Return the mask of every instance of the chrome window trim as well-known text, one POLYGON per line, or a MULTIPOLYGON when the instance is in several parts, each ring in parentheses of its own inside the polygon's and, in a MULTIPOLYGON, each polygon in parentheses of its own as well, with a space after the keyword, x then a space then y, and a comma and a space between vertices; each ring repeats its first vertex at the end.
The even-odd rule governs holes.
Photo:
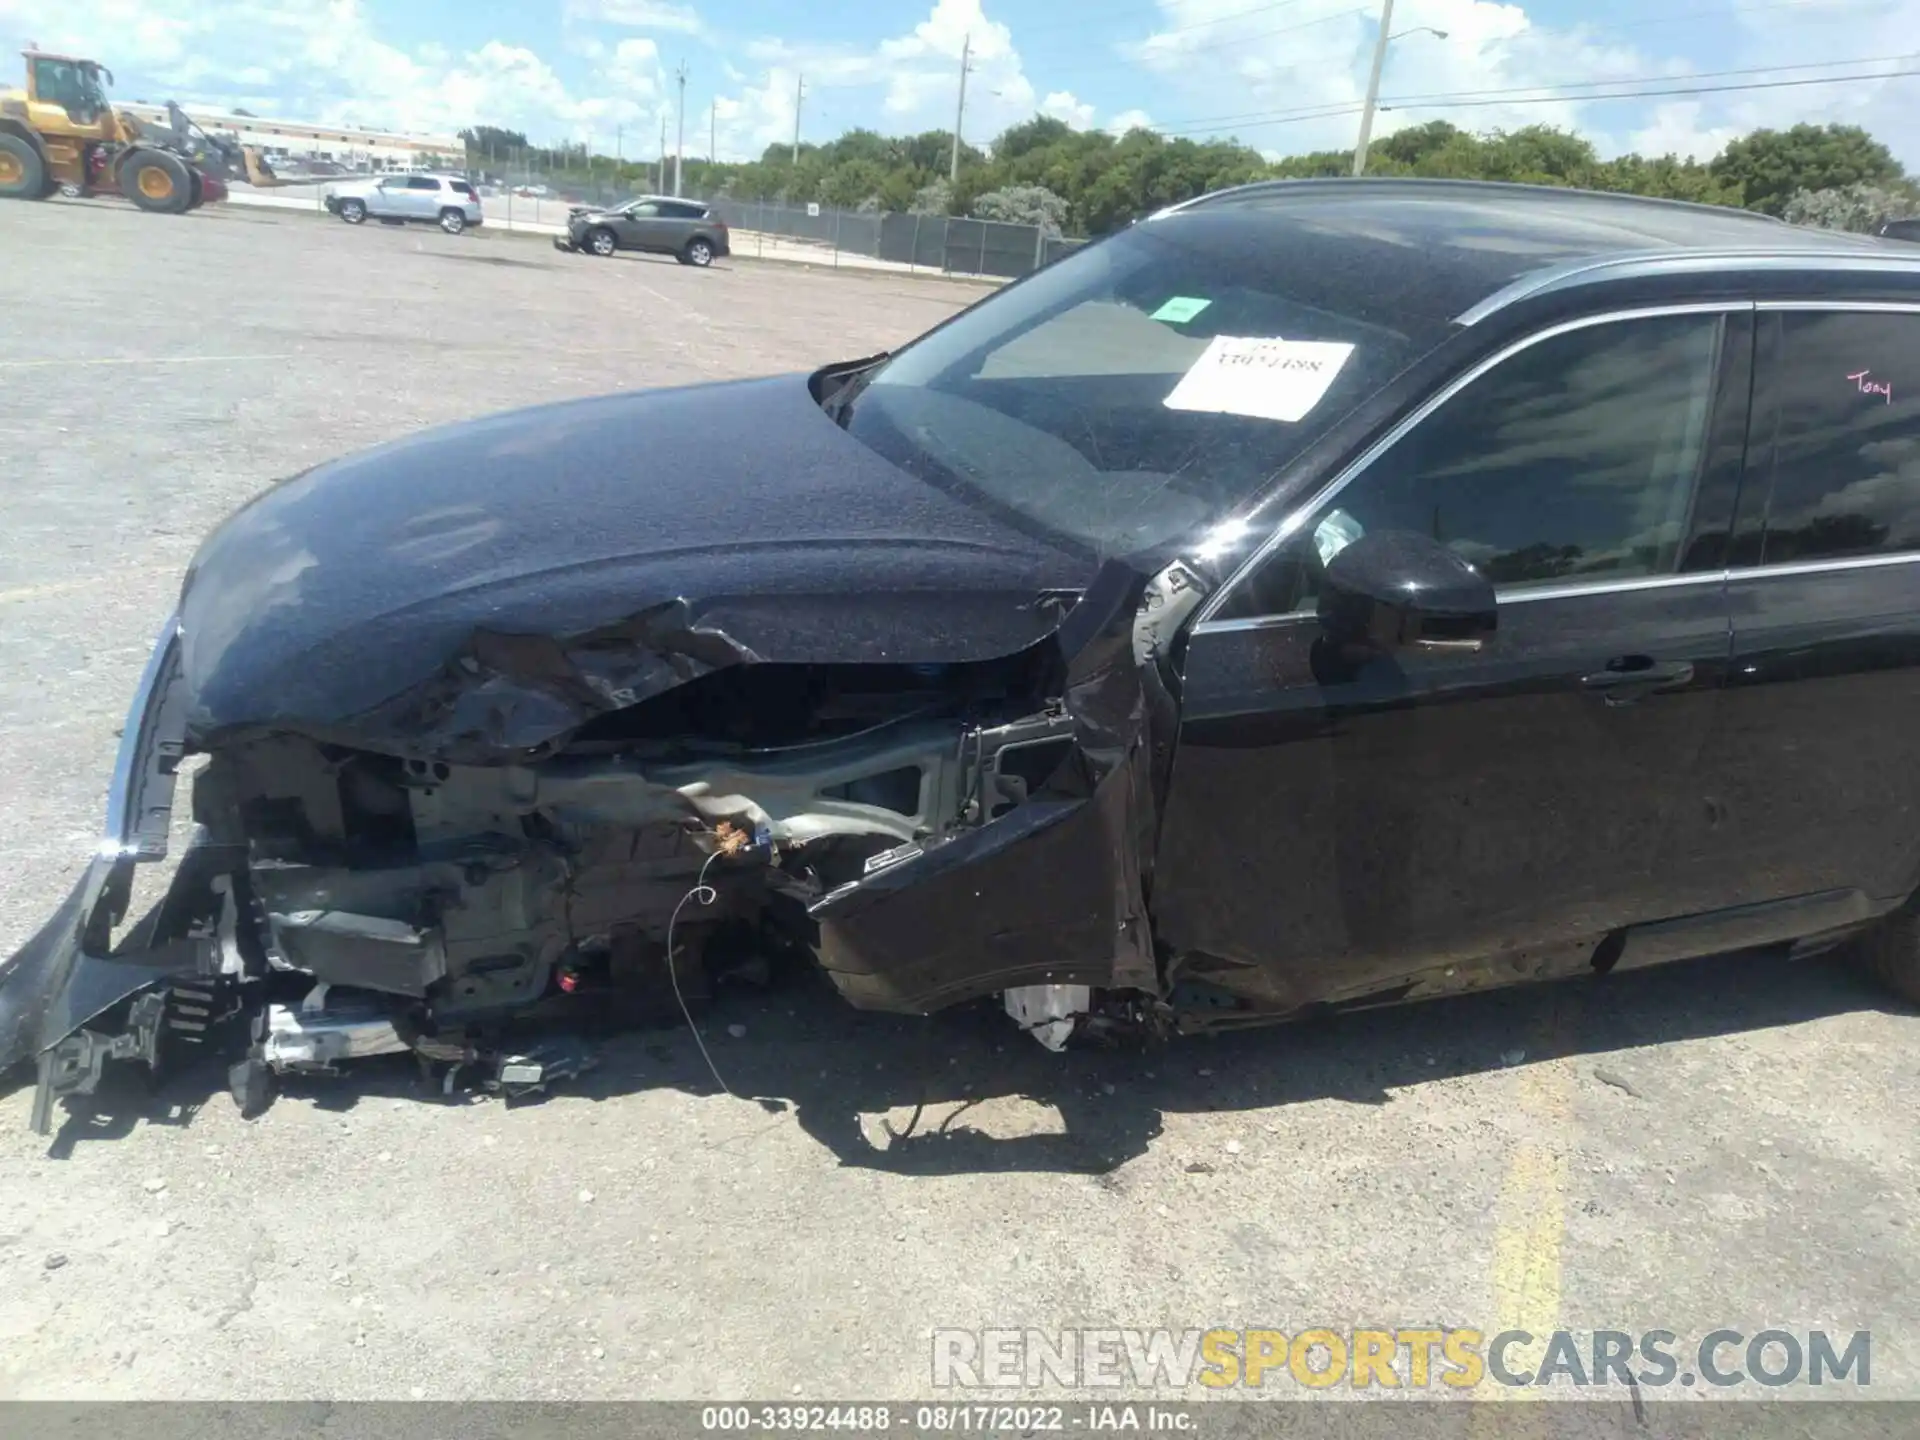
MULTIPOLYGON (((1789 578, 1920 563, 1920 550, 1884 554, 1728 568, 1666 576, 1583 582, 1495 592, 1501 606, 1538 601, 1726 583, 1750 579, 1789 578)), ((1192 634, 1214 634, 1263 629, 1315 616, 1313 610, 1298 609, 1272 615, 1208 621, 1197 623, 1192 634)))
POLYGON ((1820 300, 1764 300, 1757 302, 1757 309, 1762 312, 1817 312, 1920 313, 1920 302, 1856 300, 1837 298, 1820 300))
POLYGON ((1734 568, 1727 573, 1730 580, 1803 576, 1877 568, 1920 562, 1920 550, 1803 561, 1790 561, 1764 565, 1734 568))
MULTIPOLYGON (((1628 308, 1564 321, 1515 340, 1464 371, 1401 420, 1311 496, 1294 508, 1203 605, 1195 620, 1194 634, 1218 623, 1213 618, 1228 597, 1267 557, 1299 531, 1307 519, 1439 408, 1491 370, 1540 343, 1577 330, 1629 320, 1693 314, 1734 314, 1754 311, 1753 301, 1729 300, 1628 308)), ((1683 577, 1639 577, 1658 581, 1683 577)), ((1270 617, 1245 617, 1251 621, 1270 617)))
POLYGON ((1639 250, 1567 261, 1524 274, 1456 316, 1455 323, 1470 327, 1521 301, 1581 286, 1610 271, 1654 275, 1717 273, 1733 268, 1752 272, 1763 288, 1767 273, 1798 268, 1832 272, 1880 272, 1920 279, 1920 256, 1890 253, 1866 236, 1856 246, 1810 247, 1804 250, 1767 247, 1685 250, 1639 250))
POLYGON ((1729 573, 1726 569, 1659 576, 1636 577, 1614 580, 1577 581, 1510 591, 1496 590, 1496 601, 1502 605, 1575 597, 1593 594, 1627 593, 1689 587, 1704 584, 1724 583, 1729 573))

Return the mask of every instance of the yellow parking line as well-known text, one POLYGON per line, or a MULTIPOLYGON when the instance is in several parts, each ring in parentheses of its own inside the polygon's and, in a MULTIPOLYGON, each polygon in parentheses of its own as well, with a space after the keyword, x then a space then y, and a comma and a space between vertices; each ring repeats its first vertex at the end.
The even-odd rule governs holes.
MULTIPOLYGON (((1554 997, 1553 1017, 1537 1028, 1532 1048, 1544 1057, 1518 1075, 1517 1109, 1535 1134, 1521 1140, 1512 1153, 1498 1199, 1490 1283, 1493 1310, 1486 1341, 1503 1331, 1526 1331, 1538 1338, 1532 1345, 1507 1349, 1506 1366, 1514 1373, 1537 1371, 1550 1333, 1560 1327, 1563 1290, 1562 1255, 1567 1219, 1574 1069, 1557 1042, 1576 1022, 1580 997, 1568 991, 1554 997)), ((1496 1429, 1492 1415, 1476 1416, 1468 1432, 1474 1437, 1517 1435, 1510 1418, 1496 1429)), ((1481 1394, 1495 1400, 1536 1398, 1535 1392, 1501 1387, 1489 1378, 1481 1394)))
POLYGON ((66 365, 83 366, 192 364, 199 363, 242 363, 285 360, 297 358, 294 354, 250 354, 246 355, 227 355, 140 357, 51 358, 26 360, 0 360, 0 369, 53 367, 66 365))

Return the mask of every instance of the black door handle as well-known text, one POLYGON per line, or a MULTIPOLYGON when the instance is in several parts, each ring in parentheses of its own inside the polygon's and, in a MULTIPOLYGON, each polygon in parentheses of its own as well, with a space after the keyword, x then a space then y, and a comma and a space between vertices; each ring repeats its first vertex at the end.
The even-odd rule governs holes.
POLYGON ((1582 689, 1603 694, 1609 704, 1616 705, 1628 703, 1644 695, 1680 689, 1691 683, 1695 673, 1694 664, 1683 661, 1659 661, 1644 655, 1627 655, 1608 660, 1605 670, 1582 676, 1582 689))

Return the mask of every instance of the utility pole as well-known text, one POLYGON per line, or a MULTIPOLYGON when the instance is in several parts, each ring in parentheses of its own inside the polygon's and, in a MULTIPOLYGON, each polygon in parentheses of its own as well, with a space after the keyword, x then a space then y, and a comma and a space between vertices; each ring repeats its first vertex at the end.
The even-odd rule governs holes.
POLYGON ((960 155, 961 133, 963 127, 966 92, 966 80, 969 69, 970 33, 964 37, 959 76, 958 99, 950 162, 950 183, 957 182, 960 155))
POLYGON ((1356 177, 1364 175, 1372 127, 1391 30, 1393 0, 1382 0, 1382 10, 1377 41, 1354 155, 1352 174, 1356 177))
POLYGON ((797 167, 801 128, 801 113, 805 90, 803 77, 797 77, 794 124, 794 137, 790 162, 797 167))
POLYGON ((683 59, 676 72, 678 95, 677 129, 673 193, 678 198, 683 192, 684 129, 685 115, 685 93, 687 70, 683 59))
POLYGON ((666 170, 666 115, 662 113, 660 122, 659 159, 656 176, 655 193, 664 193, 666 170))
POLYGON ((616 125, 616 165, 623 163, 623 134, 624 126, 623 125, 616 125))

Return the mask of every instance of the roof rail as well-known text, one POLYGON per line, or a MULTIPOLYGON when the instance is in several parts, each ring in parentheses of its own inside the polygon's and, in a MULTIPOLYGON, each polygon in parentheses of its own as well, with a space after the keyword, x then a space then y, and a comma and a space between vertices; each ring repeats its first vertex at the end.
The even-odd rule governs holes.
POLYGON ((1573 199, 1577 202, 1657 207, 1725 218, 1730 216, 1753 221, 1757 225, 1781 226, 1787 223, 1776 217, 1726 206, 1617 192, 1513 182, 1421 177, 1314 177, 1255 181, 1207 193, 1157 212, 1156 216, 1202 207, 1225 198, 1269 193, 1277 195, 1297 194, 1309 191, 1350 192, 1361 187, 1402 195, 1415 190, 1433 193, 1501 194, 1542 199, 1573 199))
POLYGON ((1662 249, 1583 258, 1552 265, 1524 274, 1455 317, 1455 323, 1469 327, 1519 302, 1598 281, 1643 276, 1741 270, 1757 272, 1803 269, 1861 272, 1894 271, 1920 278, 1920 254, 1904 256, 1866 236, 1856 248, 1732 249, 1662 249))

